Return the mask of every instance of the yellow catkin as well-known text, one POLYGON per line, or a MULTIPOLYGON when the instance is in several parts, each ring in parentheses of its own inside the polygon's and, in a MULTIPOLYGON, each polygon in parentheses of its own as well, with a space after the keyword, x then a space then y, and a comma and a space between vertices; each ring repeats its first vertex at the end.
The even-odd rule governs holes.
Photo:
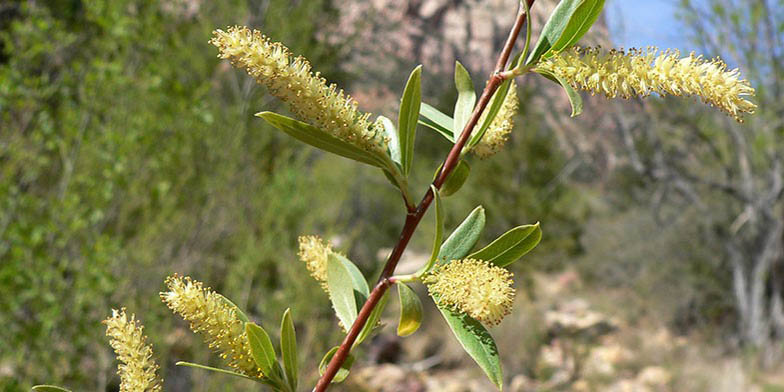
POLYGON ((479 321, 489 325, 498 325, 506 315, 510 314, 515 295, 513 287, 512 273, 505 269, 494 265, 482 260, 470 259, 454 260, 449 263, 438 268, 424 279, 429 292, 440 306, 445 306, 465 313, 479 321))
POLYGON ((744 98, 754 95, 755 91, 746 79, 740 79, 739 69, 730 70, 722 60, 718 59, 707 60, 692 53, 683 58, 678 50, 659 51, 655 48, 605 51, 599 48, 573 48, 547 59, 536 67, 548 71, 568 81, 573 87, 612 98, 646 97, 652 93, 677 96, 699 96, 703 102, 720 109, 741 123, 743 113, 753 114, 757 106, 744 98))
MULTIPOLYGON (((480 141, 473 149, 474 153, 481 158, 485 159, 497 153, 503 146, 506 142, 514 126, 514 117, 517 113, 519 104, 519 100, 517 96, 517 88, 516 83, 512 81, 506 96, 501 107, 480 141)), ((485 120, 488 111, 486 109, 477 124, 482 124, 485 120)))
POLYGON ((319 237, 311 235, 312 236, 300 236, 298 240, 299 242, 299 251, 298 256, 305 264, 312 277, 320 283, 325 292, 328 292, 327 283, 327 263, 329 255, 333 252, 330 244, 319 237))
POLYGON ((334 84, 328 85, 326 80, 317 72, 312 74, 310 62, 302 57, 296 57, 281 43, 271 41, 259 31, 235 25, 225 30, 215 30, 210 43, 219 48, 219 58, 229 59, 235 67, 243 68, 261 84, 267 87, 271 94, 286 103, 291 111, 301 119, 336 137, 366 150, 383 153, 387 152, 387 142, 383 134, 383 125, 378 121, 374 123, 369 121, 369 114, 364 114, 358 111, 356 102, 334 84))
POLYGON ((244 324, 237 315, 233 307, 226 302, 222 296, 208 288, 204 288, 201 282, 195 281, 188 277, 174 275, 165 279, 169 291, 160 293, 161 299, 171 310, 190 322, 190 327, 195 333, 199 333, 212 350, 216 351, 227 363, 231 367, 240 373, 251 377, 262 378, 263 374, 254 361, 245 331, 244 324))
POLYGON ((152 358, 153 352, 151 346, 146 343, 146 337, 143 333, 143 327, 140 322, 136 320, 134 315, 127 316, 124 308, 120 310, 112 310, 112 315, 103 322, 107 327, 106 334, 110 339, 110 344, 114 351, 119 362, 118 371, 120 378, 120 392, 160 392, 162 388, 162 381, 156 374, 158 367, 152 358))

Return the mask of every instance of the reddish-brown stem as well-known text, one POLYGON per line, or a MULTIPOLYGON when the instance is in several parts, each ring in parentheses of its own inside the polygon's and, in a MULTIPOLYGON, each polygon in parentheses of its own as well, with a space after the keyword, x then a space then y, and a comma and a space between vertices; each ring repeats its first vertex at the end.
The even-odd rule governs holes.
MULTIPOLYGON (((325 392, 340 368, 347 358, 355 341, 368 319, 371 313, 392 283, 390 279, 400 259, 419 223, 435 197, 430 187, 417 207, 413 210, 409 209, 405 222, 398 241, 387 261, 377 283, 359 312, 347 335, 330 361, 327 369, 314 388, 313 392, 325 392)), ((495 92, 505 79, 501 74, 505 68, 518 37, 526 19, 523 7, 520 7, 515 23, 505 44, 494 69, 485 87, 469 120, 459 138, 447 156, 438 175, 432 184, 439 189, 457 164, 462 150, 495 92)), ((530 8, 536 0, 527 0, 530 8)))

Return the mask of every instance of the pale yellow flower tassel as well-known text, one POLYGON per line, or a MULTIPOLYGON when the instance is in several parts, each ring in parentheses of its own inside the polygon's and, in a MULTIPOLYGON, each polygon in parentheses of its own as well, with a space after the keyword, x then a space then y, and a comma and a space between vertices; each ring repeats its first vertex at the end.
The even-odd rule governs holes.
POLYGON ((299 251, 298 256, 305 264, 312 277, 320 283, 324 291, 328 293, 327 284, 327 263, 329 255, 333 252, 331 245, 319 237, 311 235, 312 236, 300 236, 298 240, 299 242, 299 251))
MULTIPOLYGON (((519 104, 519 100, 517 96, 517 88, 516 83, 512 81, 506 96, 501 107, 480 141, 473 149, 474 153, 481 158, 485 159, 497 153, 503 146, 506 142, 514 126, 514 117, 517 113, 519 104)), ((485 110, 479 120, 478 124, 482 124, 486 118, 487 110, 485 110)))
POLYGON ((162 388, 162 381, 156 374, 158 367, 152 358, 153 352, 151 346, 146 343, 146 337, 143 333, 143 327, 133 314, 129 318, 126 314, 125 309, 118 310, 112 310, 112 315, 103 322, 107 326, 106 334, 110 339, 110 344, 114 351, 119 362, 118 371, 120 378, 120 392, 160 392, 162 388))
POLYGON ((678 96, 699 96, 704 102, 720 109, 741 123, 743 113, 753 114, 757 106, 744 98, 754 95, 755 91, 746 79, 740 79, 739 69, 729 70, 726 64, 720 59, 707 60, 692 53, 688 56, 682 58, 679 51, 668 50, 660 53, 655 47, 644 50, 634 49, 625 52, 616 50, 607 51, 596 48, 572 48, 541 63, 536 68, 550 72, 568 81, 573 87, 604 95, 609 98, 621 97, 628 98, 636 96, 645 97, 653 93, 678 96))
POLYGON ((334 84, 327 85, 326 80, 318 72, 312 73, 310 64, 304 57, 296 57, 281 43, 271 41, 259 31, 237 26, 224 30, 215 30, 211 41, 219 50, 219 57, 230 60, 235 67, 243 68, 261 84, 267 87, 270 93, 288 104, 289 109, 302 120, 311 124, 338 138, 369 151, 386 153, 387 143, 383 135, 383 124, 369 122, 369 114, 363 114, 357 110, 357 103, 334 84))
POLYGON ((510 314, 515 295, 512 278, 513 274, 507 270, 482 260, 470 259, 454 260, 449 263, 438 268, 424 279, 430 293, 440 306, 445 306, 465 313, 477 320, 489 325, 498 325, 506 315, 510 314))
POLYGON ((217 293, 208 288, 204 288, 201 282, 195 281, 188 277, 173 276, 166 278, 166 285, 170 291, 160 293, 160 297, 169 308, 190 323, 190 327, 193 331, 202 335, 209 347, 218 353, 234 370, 251 377, 262 378, 263 374, 254 361, 245 331, 244 324, 238 317, 234 309, 217 293))

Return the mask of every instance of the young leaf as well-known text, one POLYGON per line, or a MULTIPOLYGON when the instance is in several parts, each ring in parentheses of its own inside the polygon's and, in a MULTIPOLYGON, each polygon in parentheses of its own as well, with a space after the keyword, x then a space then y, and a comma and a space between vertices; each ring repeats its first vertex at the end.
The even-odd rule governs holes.
POLYGON ((477 206, 468 216, 454 231, 441 246, 438 258, 440 262, 448 263, 452 260, 461 259, 467 255, 477 242, 485 224, 485 214, 483 206, 477 206))
POLYGON ((569 22, 558 40, 552 46, 550 53, 556 53, 572 46, 588 31, 598 18, 604 6, 605 0, 583 0, 579 6, 570 18, 569 22))
POLYGON ((372 311, 366 323, 363 328, 360 332, 353 346, 356 347, 360 344, 375 331, 378 326, 378 323, 388 300, 388 295, 389 291, 386 291, 382 297, 372 311))
POLYGON ((348 329, 353 323, 357 315, 357 303, 355 295, 355 278, 348 269, 343 261, 343 257, 334 253, 330 253, 327 264, 327 283, 329 296, 337 316, 344 328, 348 329))
POLYGON ((448 140, 453 143, 455 142, 452 126, 453 126, 453 119, 449 116, 428 104, 423 102, 420 108, 420 118, 419 123, 434 130, 443 136, 448 140))
POLYGON ((484 260, 495 264, 502 267, 506 266, 517 260, 535 247, 541 241, 542 233, 539 223, 531 225, 518 226, 506 232, 484 248, 468 256, 470 258, 484 260))
POLYGON ((398 292, 401 309, 397 332, 398 335, 402 337, 408 336, 414 333, 421 325, 423 313, 423 307, 419 298, 415 292, 404 283, 397 282, 396 285, 398 292))
POLYGON ((255 115, 263 119, 276 128, 301 141, 323 150, 360 162, 373 166, 380 167, 386 167, 381 157, 372 154, 362 149, 330 135, 311 125, 273 112, 260 112, 255 115))
POLYGON ((573 88, 569 82, 562 78, 548 71, 542 70, 537 69, 536 72, 544 76, 554 82, 559 84, 564 90, 566 92, 570 102, 572 109, 571 117, 575 117, 581 114, 583 109, 583 101, 579 93, 573 88))
POLYGON ((413 159, 416 129, 421 103, 421 77, 422 65, 416 67, 411 74, 405 87, 401 101, 398 120, 398 129, 400 144, 403 173, 405 177, 409 174, 413 159))
POLYGON ((511 79, 510 79, 503 82, 495 92, 489 105, 485 109, 486 115, 484 120, 477 130, 472 134, 470 140, 465 148, 469 150, 479 143, 479 142, 493 121, 500 110, 506 97, 509 92, 511 84, 511 79))
POLYGON ((441 247, 441 243, 443 239, 444 225, 444 217, 442 204, 439 190, 431 184, 431 189, 434 195, 435 213, 435 233, 433 245, 430 258, 428 262, 421 270, 417 272, 417 275, 427 272, 433 267, 438 258, 441 247))
POLYGON ((491 381, 501 390, 503 383, 503 375, 498 350, 493 338, 481 323, 467 315, 439 306, 438 308, 455 336, 464 349, 475 361, 486 374, 491 381))
MULTIPOLYGON (((174 365, 196 368, 209 371, 221 373, 243 378, 255 381, 259 381, 258 379, 246 376, 246 375, 234 372, 229 370, 217 368, 199 364, 188 362, 183 361, 179 361, 174 365)), ((261 381, 262 382, 267 382, 261 381)))
POLYGON ((50 385, 37 385, 32 387, 33 391, 44 392, 72 392, 69 390, 58 386, 50 385))
MULTIPOLYGON (((340 383, 348 377, 350 369, 353 364, 355 359, 353 355, 349 354, 331 382, 334 383, 340 383)), ((319 374, 322 375, 326 372, 326 369, 330 361, 339 348, 340 347, 336 346, 329 351, 325 355, 322 359, 319 365, 319 374)))
POLYGON ((453 130, 455 141, 459 138, 460 134, 468 121, 473 111, 476 100, 476 95, 470 75, 459 61, 455 65, 455 84, 458 92, 458 96, 454 111, 453 130))
POLYGON ((401 163, 401 154, 399 136, 393 122, 388 118, 384 116, 379 116, 378 118, 383 126, 384 127, 385 135, 388 140, 388 152, 391 159, 400 167, 401 163))
POLYGON ((251 322, 245 322, 245 328, 246 334, 250 345, 251 353, 257 365, 262 369, 262 373, 269 378, 273 374, 273 370, 276 362, 276 354, 269 336, 263 328, 251 322))
POLYGON ((452 195, 455 193, 464 185, 470 174, 470 166, 466 160, 460 160, 455 168, 446 179, 441 188, 440 192, 442 196, 447 197, 452 195))
POLYGON ((237 317, 243 322, 248 322, 250 321, 246 314, 235 304, 227 298, 220 294, 218 294, 219 298, 220 298, 228 305, 233 308, 237 317))
POLYGON ((552 49, 553 44, 557 42, 565 31, 570 20, 577 10, 580 5, 589 0, 561 0, 553 11, 541 32, 537 43, 526 61, 526 64, 533 64, 552 49))
POLYGON ((286 309, 282 318, 280 334, 280 346, 286 377, 291 387, 292 391, 296 391, 298 374, 298 368, 297 347, 295 327, 292 319, 290 309, 286 309))

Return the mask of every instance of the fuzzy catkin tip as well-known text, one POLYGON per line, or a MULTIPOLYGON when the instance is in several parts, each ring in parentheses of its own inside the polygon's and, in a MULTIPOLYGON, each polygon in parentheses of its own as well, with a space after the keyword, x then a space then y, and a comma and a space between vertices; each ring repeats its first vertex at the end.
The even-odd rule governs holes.
POLYGON ((263 378, 263 374, 254 361, 243 323, 238 317, 233 307, 228 304, 220 295, 209 288, 204 288, 202 283, 194 280, 189 277, 181 277, 176 274, 167 278, 165 282, 169 291, 160 293, 161 300, 174 312, 190 323, 191 330, 201 335, 210 348, 216 352, 235 370, 250 377, 263 378))
POLYGON ((120 392, 160 392, 162 388, 162 381, 156 374, 158 366, 152 358, 153 352, 151 346, 146 343, 146 337, 143 333, 143 327, 133 314, 128 317, 124 308, 119 310, 112 309, 112 316, 103 321, 106 326, 106 334, 110 339, 110 344, 114 351, 117 359, 120 362, 118 366, 118 374, 120 378, 120 392))
POLYGON ((287 47, 278 42, 273 42, 259 31, 235 25, 224 30, 215 30, 210 43, 218 48, 220 58, 229 59, 235 67, 244 69, 260 84, 266 86, 270 94, 282 100, 297 117, 342 140, 368 151, 387 153, 387 144, 382 125, 378 122, 371 122, 368 114, 358 111, 356 102, 334 84, 328 85, 326 79, 311 71, 311 64, 304 57, 294 57, 287 47))
POLYGON ((430 294, 440 306, 445 306, 465 313, 477 320, 489 325, 498 325, 506 315, 510 314, 515 295, 512 278, 513 274, 504 268, 493 265, 486 261, 474 259, 453 260, 453 261, 438 268, 424 279, 430 294))
MULTIPOLYGON (((481 158, 485 159, 499 152, 508 139, 509 135, 514 127, 514 117, 518 111, 519 101, 517 94, 517 87, 516 82, 512 81, 502 105, 497 114, 480 140, 473 149, 474 153, 481 158)), ((485 120, 488 110, 485 110, 480 118, 478 124, 482 124, 485 120)))
POLYGON ((300 236, 298 240, 299 244, 299 250, 298 255, 301 261, 303 261, 311 276, 320 283, 324 291, 328 293, 327 282, 327 264, 329 255, 333 252, 331 245, 318 236, 312 235, 308 236, 300 236))
POLYGON ((683 58, 678 50, 668 50, 661 52, 655 48, 605 51, 599 48, 573 48, 547 59, 536 67, 539 69, 549 71, 570 82, 573 87, 614 98, 646 97, 652 93, 677 96, 699 96, 702 101, 723 111, 736 120, 742 123, 742 114, 754 114, 756 105, 744 98, 755 95, 755 91, 747 80, 740 78, 739 69, 729 70, 726 64, 718 58, 707 60, 692 53, 683 58))

